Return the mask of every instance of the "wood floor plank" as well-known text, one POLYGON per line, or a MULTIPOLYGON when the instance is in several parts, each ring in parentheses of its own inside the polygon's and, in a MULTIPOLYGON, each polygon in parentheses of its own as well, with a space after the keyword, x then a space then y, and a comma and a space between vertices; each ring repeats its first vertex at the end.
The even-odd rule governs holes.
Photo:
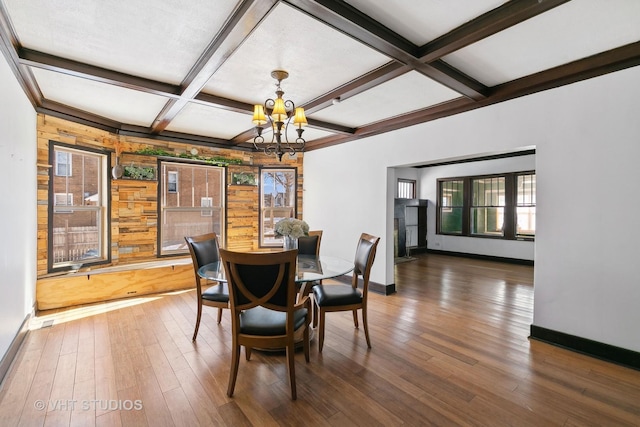
POLYGON ((217 406, 214 401, 210 399, 205 388, 201 385, 200 380, 188 366, 186 369, 176 372, 177 377, 188 401, 198 420, 198 425, 222 425, 223 421, 220 414, 217 410, 217 406))
POLYGON ((181 388, 177 387, 163 393, 164 395, 164 401, 166 402, 173 421, 173 425, 178 426, 191 427, 199 424, 200 422, 193 410, 185 394, 181 388))
POLYGON ((171 425, 270 426, 274 425, 345 426, 405 425, 524 426, 640 426, 640 372, 527 338, 533 315, 533 267, 432 254, 419 254, 414 261, 395 265, 397 293, 389 296, 370 294, 369 316, 372 350, 367 349, 362 327, 355 330, 351 313, 328 313, 323 354, 318 353, 316 338, 312 342, 310 363, 306 363, 301 352, 295 354, 298 401, 291 401, 284 354, 254 351, 248 363, 242 354, 234 397, 226 396, 231 354, 231 323, 226 309, 221 324, 217 323, 217 310, 205 306, 197 342, 191 342, 196 310, 195 291, 177 292, 38 313, 0 389, 0 425, 162 426, 171 425), (88 410, 81 410, 82 402, 94 402, 88 410))

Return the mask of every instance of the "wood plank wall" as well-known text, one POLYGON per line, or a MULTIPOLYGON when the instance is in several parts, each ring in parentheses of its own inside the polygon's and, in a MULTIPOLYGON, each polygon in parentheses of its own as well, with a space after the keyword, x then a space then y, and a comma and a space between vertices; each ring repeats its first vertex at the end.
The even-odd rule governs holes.
MULTIPOLYGON (((123 153, 132 153, 145 148, 160 148, 177 154, 184 153, 196 148, 202 156, 209 157, 217 156, 241 160, 243 165, 232 165, 227 168, 227 182, 231 182, 231 172, 253 172, 258 174, 260 166, 293 167, 298 169, 297 206, 298 217, 302 218, 302 197, 303 193, 302 154, 291 160, 286 155, 280 163, 276 158, 259 153, 206 147, 179 143, 118 135, 99 129, 38 113, 37 123, 38 175, 37 210, 38 226, 37 261, 38 286, 37 295, 48 300, 65 301, 68 294, 69 305, 73 304, 75 290, 66 287, 46 286, 48 261, 48 237, 49 171, 51 167, 49 159, 49 140, 77 146, 110 151, 112 166, 116 161, 115 151, 117 143, 123 153), (63 295, 46 295, 46 289, 62 289, 63 295)), ((111 264, 104 267, 156 260, 158 227, 157 206, 157 181, 111 180, 111 264)), ((227 185, 227 245, 229 249, 243 251, 258 250, 259 186, 227 185)), ((155 165, 155 156, 136 156, 136 162, 155 165)), ((191 281, 176 284, 175 290, 192 285, 191 281)), ((155 288, 147 285, 136 294, 155 288)), ((107 299, 101 294, 95 301, 107 299)), ((58 308, 66 303, 56 302, 58 308)), ((108 274, 116 280, 118 275, 108 274)), ((87 303, 85 294, 81 300, 87 303)))

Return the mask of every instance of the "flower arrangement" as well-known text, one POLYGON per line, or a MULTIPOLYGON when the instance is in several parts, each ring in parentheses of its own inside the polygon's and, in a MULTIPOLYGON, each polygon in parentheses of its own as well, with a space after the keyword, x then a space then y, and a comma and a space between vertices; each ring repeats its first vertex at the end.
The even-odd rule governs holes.
POLYGON ((297 239, 297 238, 308 235, 309 227, 305 221, 294 218, 286 218, 277 222, 275 226, 275 232, 276 236, 289 236, 297 239))

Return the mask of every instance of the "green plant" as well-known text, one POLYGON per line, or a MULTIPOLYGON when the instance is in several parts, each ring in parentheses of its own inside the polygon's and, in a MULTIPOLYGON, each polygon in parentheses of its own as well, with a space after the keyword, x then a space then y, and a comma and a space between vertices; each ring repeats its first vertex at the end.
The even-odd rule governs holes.
POLYGON ((137 166, 131 165, 129 166, 124 166, 124 172, 123 176, 128 178, 135 179, 151 180, 155 179, 155 168, 151 167, 137 166))
POLYGON ((239 173, 233 173, 232 176, 232 184, 239 185, 256 185, 256 178, 254 173, 249 173, 241 172, 239 173))
POLYGON ((146 155, 161 156, 172 156, 174 155, 165 150, 160 148, 155 148, 147 147, 136 151, 136 154, 146 155))
POLYGON ((202 161, 215 166, 226 166, 232 164, 238 165, 243 163, 241 159, 231 159, 223 157, 207 157, 185 153, 178 154, 170 152, 160 148, 152 148, 148 147, 136 151, 135 154, 182 158, 202 161))

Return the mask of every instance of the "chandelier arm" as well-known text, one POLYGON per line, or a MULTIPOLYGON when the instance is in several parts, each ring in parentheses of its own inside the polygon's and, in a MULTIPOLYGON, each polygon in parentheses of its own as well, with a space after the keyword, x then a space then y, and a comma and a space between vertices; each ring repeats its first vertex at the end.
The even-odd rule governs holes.
POLYGON ((273 98, 270 98, 266 99, 263 105, 264 105, 265 111, 266 112, 268 116, 270 116, 274 105, 275 105, 275 101, 273 98))

